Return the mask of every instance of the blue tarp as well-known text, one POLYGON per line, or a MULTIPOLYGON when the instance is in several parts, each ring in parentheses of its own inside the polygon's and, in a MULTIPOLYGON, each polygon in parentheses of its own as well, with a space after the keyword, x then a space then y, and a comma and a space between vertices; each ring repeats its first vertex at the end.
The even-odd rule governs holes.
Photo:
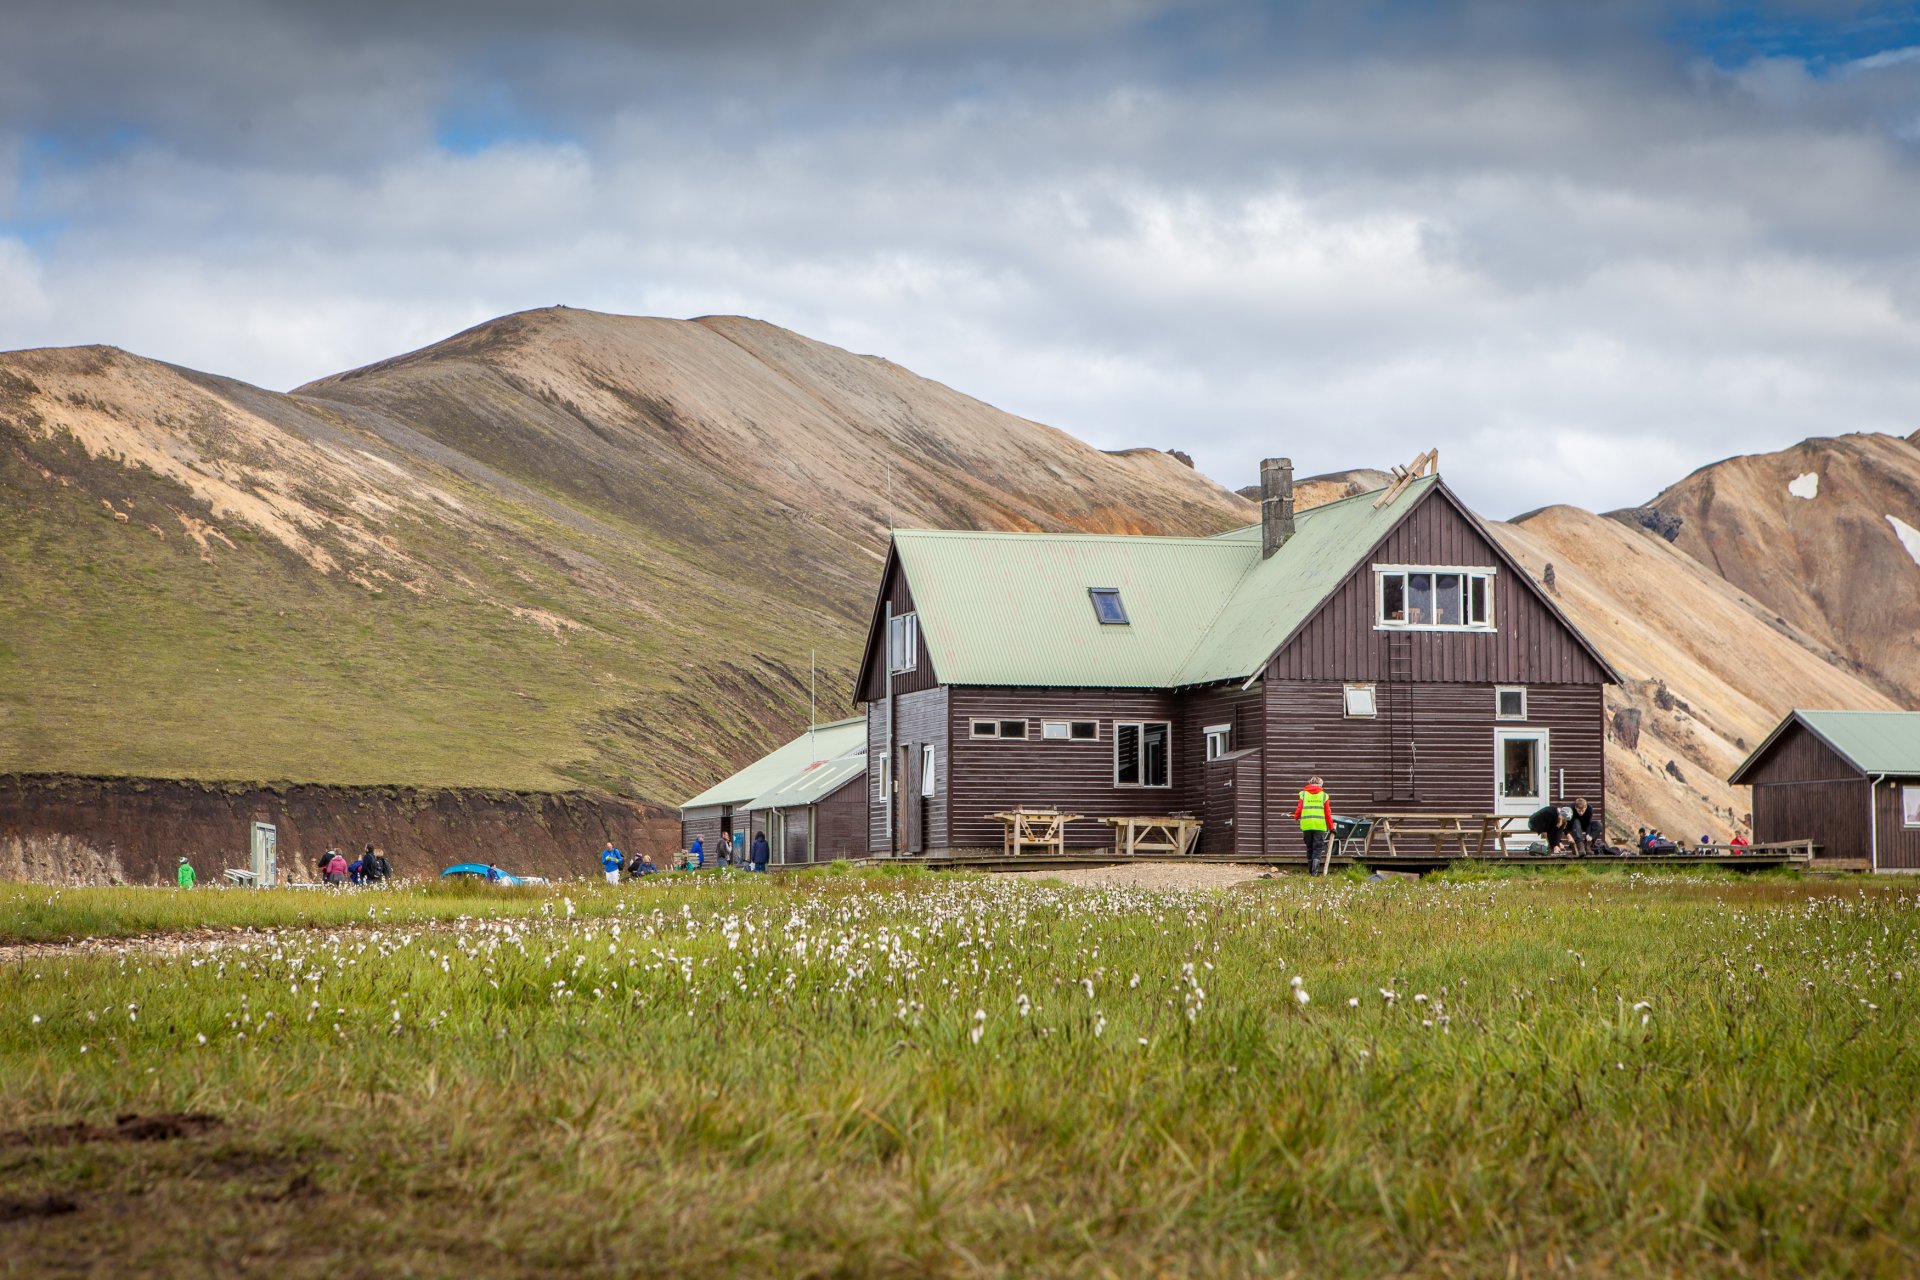
MULTIPOLYGON (((487 864, 463 863, 447 867, 441 874, 442 878, 465 875, 470 875, 485 879, 489 878, 490 869, 487 864)), ((513 886, 519 885, 523 882, 519 877, 494 868, 492 877, 495 883, 513 886)))

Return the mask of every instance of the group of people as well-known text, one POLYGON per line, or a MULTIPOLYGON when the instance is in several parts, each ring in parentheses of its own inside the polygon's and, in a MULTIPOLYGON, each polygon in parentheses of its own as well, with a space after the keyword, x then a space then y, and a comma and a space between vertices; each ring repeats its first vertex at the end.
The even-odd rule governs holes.
POLYGON ((1586 798, 1580 797, 1570 806, 1545 805, 1528 818, 1528 829, 1543 840, 1549 853, 1568 853, 1586 855, 1605 852, 1604 827, 1598 811, 1594 809, 1586 798))
MULTIPOLYGON (((1636 846, 1641 854, 1677 853, 1683 850, 1681 844, 1666 835, 1657 828, 1640 827, 1636 846)), ((1728 849, 1735 854, 1744 853, 1750 844, 1743 831, 1736 831, 1727 843, 1728 849)), ((1702 833, 1698 842, 1698 849, 1705 850, 1712 848, 1716 843, 1709 834, 1702 833)))
POLYGON ((361 854, 350 862, 338 849, 329 849, 316 860, 316 869, 322 882, 328 885, 370 885, 385 882, 393 876, 392 868, 383 851, 369 842, 361 854))
MULTIPOLYGON (((770 859, 770 845, 764 833, 757 833, 743 854, 743 836, 723 843, 713 865, 720 869, 738 869, 766 873, 770 859)), ((603 873, 609 884, 619 884, 623 873, 629 880, 661 870, 646 852, 636 853, 631 860, 611 841, 607 841, 600 856, 603 873)), ((708 864, 704 840, 696 835, 673 869, 685 872, 705 870, 708 864)))
MULTIPOLYGON (((1623 854, 1627 851, 1607 846, 1602 815, 1582 796, 1569 805, 1546 805, 1529 816, 1527 829, 1542 840, 1548 853, 1578 855, 1623 854)), ((1325 874, 1329 860, 1329 841, 1334 822, 1330 798, 1320 777, 1315 776, 1299 794, 1293 816, 1300 828, 1307 855, 1309 875, 1325 874)), ((1637 850, 1642 854, 1679 852, 1680 846, 1657 830, 1640 828, 1637 850)), ((1728 846, 1737 854, 1749 846, 1744 834, 1736 832, 1728 846)), ((1704 834, 1699 841, 1701 848, 1711 847, 1714 842, 1704 834)))

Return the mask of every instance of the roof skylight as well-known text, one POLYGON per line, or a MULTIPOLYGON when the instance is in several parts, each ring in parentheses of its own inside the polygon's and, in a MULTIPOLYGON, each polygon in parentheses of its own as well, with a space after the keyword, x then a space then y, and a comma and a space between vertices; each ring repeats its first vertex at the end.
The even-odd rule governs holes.
POLYGON ((1129 625, 1130 620, 1117 588, 1097 588, 1089 588, 1089 593, 1099 622, 1103 625, 1129 625))

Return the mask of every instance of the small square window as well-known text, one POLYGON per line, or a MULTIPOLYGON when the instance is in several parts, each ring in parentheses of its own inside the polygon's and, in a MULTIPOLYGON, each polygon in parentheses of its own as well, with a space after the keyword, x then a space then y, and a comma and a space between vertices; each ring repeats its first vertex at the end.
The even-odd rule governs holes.
POLYGON ((1344 713, 1347 718, 1374 718, 1376 714, 1375 689, 1372 685, 1349 684, 1343 687, 1344 713))
POLYGON ((1204 730, 1205 760, 1217 760, 1231 751, 1231 725, 1223 725, 1207 726, 1204 730))
POLYGON ((1527 696, 1525 687, 1501 687, 1496 689, 1496 720, 1527 720, 1527 696))
POLYGON ((1129 618, 1117 588, 1089 588, 1089 594, 1096 612, 1097 620, 1103 625, 1129 625, 1129 618))

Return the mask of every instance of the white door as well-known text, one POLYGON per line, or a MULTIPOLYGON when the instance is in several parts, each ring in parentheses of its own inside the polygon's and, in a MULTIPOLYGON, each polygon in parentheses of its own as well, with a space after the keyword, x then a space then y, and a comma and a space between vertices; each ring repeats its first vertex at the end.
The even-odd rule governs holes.
POLYGON ((1495 814, 1528 815, 1548 803, 1550 770, 1550 735, 1547 729, 1495 729, 1494 760, 1495 814))

